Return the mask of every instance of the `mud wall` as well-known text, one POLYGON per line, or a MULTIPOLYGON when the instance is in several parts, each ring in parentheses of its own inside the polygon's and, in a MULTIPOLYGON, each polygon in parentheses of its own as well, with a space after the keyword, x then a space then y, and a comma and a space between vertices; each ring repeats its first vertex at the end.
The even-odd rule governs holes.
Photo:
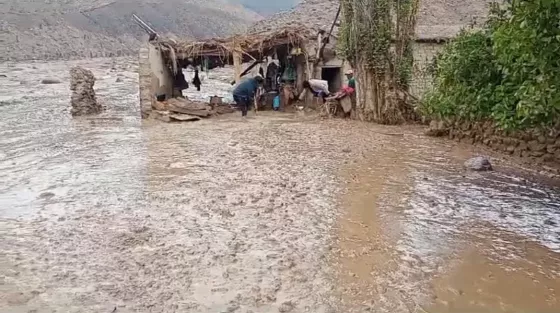
MULTIPOLYGON (((173 86, 173 77, 170 70, 166 65, 161 52, 158 47, 148 44, 147 48, 148 50, 148 66, 145 67, 145 71, 149 71, 149 91, 150 107, 147 106, 147 103, 143 103, 142 108, 142 115, 145 116, 151 111, 152 104, 156 99, 156 95, 165 94, 167 99, 172 96, 173 86)), ((140 84, 141 92, 141 97, 144 91, 145 98, 149 96, 145 93, 147 83, 146 85, 140 84)))
POLYGON ((142 118, 147 118, 152 109, 152 105, 151 78, 151 71, 149 59, 149 50, 147 46, 140 49, 139 54, 139 65, 138 69, 139 79, 139 91, 140 105, 142 118))
POLYGON ((538 163, 543 165, 555 172, 560 172, 560 124, 552 130, 541 130, 535 129, 526 131, 511 133, 507 133, 499 129, 490 122, 480 122, 478 123, 452 123, 447 127, 450 138, 474 144, 482 144, 500 152, 511 155, 515 155, 533 163, 538 163))

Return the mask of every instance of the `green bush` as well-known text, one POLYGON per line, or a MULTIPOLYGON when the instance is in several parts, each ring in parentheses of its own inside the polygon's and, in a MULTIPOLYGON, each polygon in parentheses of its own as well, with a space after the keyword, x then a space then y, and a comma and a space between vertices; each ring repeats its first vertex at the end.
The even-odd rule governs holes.
POLYGON ((436 58, 434 68, 434 88, 426 95, 422 110, 429 116, 439 118, 449 118, 472 121, 492 119, 501 127, 508 130, 548 126, 559 120, 560 111, 560 0, 512 0, 509 6, 504 9, 494 6, 489 21, 483 30, 475 31, 463 31, 450 43, 444 49, 440 56, 436 58))

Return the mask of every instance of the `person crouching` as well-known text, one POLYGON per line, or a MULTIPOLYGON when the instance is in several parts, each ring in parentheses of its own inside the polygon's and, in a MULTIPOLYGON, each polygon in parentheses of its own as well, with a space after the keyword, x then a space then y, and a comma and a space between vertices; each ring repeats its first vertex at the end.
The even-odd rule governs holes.
POLYGON ((236 102, 236 106, 241 110, 242 117, 246 117, 248 110, 250 106, 254 100, 255 94, 259 86, 263 84, 264 80, 262 76, 258 75, 254 77, 246 79, 236 86, 232 92, 234 101, 236 102))
MULTIPOLYGON (((324 80, 315 79, 311 79, 303 82, 303 86, 304 90, 307 90, 313 94, 313 96, 321 98, 324 102, 326 98, 330 96, 329 86, 328 85, 328 81, 324 80)), ((305 95, 304 91, 300 96, 300 100, 303 100, 303 96, 305 95)))

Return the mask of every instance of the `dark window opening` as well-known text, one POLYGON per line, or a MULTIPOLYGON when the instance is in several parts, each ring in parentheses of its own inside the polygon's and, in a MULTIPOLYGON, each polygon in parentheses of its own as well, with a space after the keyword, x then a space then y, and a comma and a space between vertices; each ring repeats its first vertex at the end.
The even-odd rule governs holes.
POLYGON ((329 92, 334 93, 341 89, 342 85, 342 77, 341 68, 339 67, 323 67, 322 70, 322 80, 324 80, 328 81, 329 87, 329 92))

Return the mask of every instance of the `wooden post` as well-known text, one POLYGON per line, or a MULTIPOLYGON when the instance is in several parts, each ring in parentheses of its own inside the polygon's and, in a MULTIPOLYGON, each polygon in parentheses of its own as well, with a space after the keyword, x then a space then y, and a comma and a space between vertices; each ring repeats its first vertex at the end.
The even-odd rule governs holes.
POLYGON ((320 31, 317 36, 317 46, 316 51, 315 62, 318 63, 320 58, 321 58, 322 38, 322 34, 320 31))
POLYGON ((300 55, 299 54, 296 58, 296 84, 295 89, 297 94, 300 94, 303 90, 303 81, 306 80, 306 72, 305 68, 306 56, 300 55))
POLYGON ((242 58, 241 47, 237 44, 235 44, 235 47, 232 54, 235 74, 235 82, 236 84, 240 82, 241 78, 242 70, 242 58))

